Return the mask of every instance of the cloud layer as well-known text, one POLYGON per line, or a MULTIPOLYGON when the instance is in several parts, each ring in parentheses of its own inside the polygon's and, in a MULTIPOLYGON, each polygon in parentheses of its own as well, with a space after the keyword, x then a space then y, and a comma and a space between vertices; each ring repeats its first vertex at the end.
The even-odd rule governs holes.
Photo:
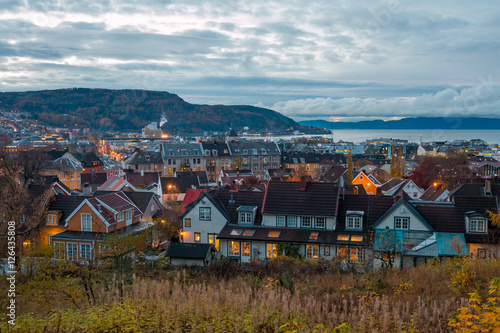
POLYGON ((307 3, 299 0, 212 1, 104 0, 97 3, 41 0, 3 1, 0 11, 0 91, 28 90, 70 87, 126 88, 163 90, 175 93, 191 102, 208 104, 217 103, 267 105, 296 119, 361 116, 380 117, 419 115, 442 115, 460 112, 480 116, 498 116, 498 95, 500 43, 498 39, 500 2, 490 0, 472 4, 464 1, 431 1, 405 2, 396 0, 383 3, 321 0, 307 3), (477 89, 488 92, 475 96, 477 89))

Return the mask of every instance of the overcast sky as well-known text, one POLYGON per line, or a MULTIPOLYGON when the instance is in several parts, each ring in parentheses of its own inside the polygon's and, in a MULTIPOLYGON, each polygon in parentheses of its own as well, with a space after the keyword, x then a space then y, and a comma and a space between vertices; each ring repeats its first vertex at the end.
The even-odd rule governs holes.
POLYGON ((211 1, 187 0, 102 0, 98 1, 32 0, 17 1, 1 0, 0 5, 0 91, 19 91, 76 87, 161 90, 177 94, 188 102, 204 104, 248 104, 269 107, 297 120, 314 119, 354 120, 414 116, 466 116, 500 117, 500 2, 496 0, 475 2, 467 1, 372 1, 215 0, 211 1))

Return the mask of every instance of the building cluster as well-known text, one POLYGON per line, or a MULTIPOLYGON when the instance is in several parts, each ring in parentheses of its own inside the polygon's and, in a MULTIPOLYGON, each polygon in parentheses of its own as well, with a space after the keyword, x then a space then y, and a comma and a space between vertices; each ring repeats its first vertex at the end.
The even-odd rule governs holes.
MULTIPOLYGON (((303 142, 282 142, 241 139, 232 129, 225 137, 197 139, 166 139, 150 125, 147 140, 132 137, 108 138, 97 140, 81 140, 73 143, 72 149, 59 149, 53 146, 36 146, 33 140, 18 141, 14 152, 40 151, 43 160, 38 179, 28 186, 31 197, 47 196, 47 218, 39 239, 26 240, 25 245, 29 247, 36 243, 53 245, 56 259, 87 260, 106 247, 106 239, 117 232, 131 234, 147 232, 154 223, 161 223, 174 202, 180 203, 180 210, 175 219, 179 222, 177 241, 164 243, 172 264, 206 265, 215 258, 225 257, 243 263, 253 260, 266 260, 291 250, 311 260, 341 258, 344 262, 379 267, 389 261, 397 267, 411 267, 430 258, 469 255, 479 258, 499 255, 499 227, 492 224, 489 213, 497 214, 500 189, 494 182, 499 169, 498 147, 489 146, 478 140, 451 144, 450 148, 473 154, 468 161, 470 167, 484 177, 451 191, 437 183, 423 189, 408 177, 419 166, 413 159, 418 155, 439 156, 448 143, 437 143, 426 145, 384 139, 372 140, 359 146, 351 142, 334 143, 320 138, 303 142), (391 159, 397 146, 405 161, 402 177, 390 177, 391 159), (363 166, 350 170, 348 155, 356 162, 364 161, 363 166)), ((151 235, 147 238, 156 245, 164 241, 151 235)), ((12 145, 10 141, 2 150, 9 152, 12 145)))

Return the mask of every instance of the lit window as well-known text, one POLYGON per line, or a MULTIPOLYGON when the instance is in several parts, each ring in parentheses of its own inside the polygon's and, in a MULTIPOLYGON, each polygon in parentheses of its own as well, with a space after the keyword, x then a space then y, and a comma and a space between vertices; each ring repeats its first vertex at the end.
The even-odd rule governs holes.
POLYGON ((306 245, 306 257, 309 259, 318 259, 319 257, 319 245, 306 245))
POLYGON ((48 214, 47 217, 47 223, 50 224, 56 224, 57 222, 57 215, 55 214, 48 214))
POLYGON ((277 216, 277 225, 278 227, 282 227, 286 226, 286 217, 284 216, 277 216))
POLYGON ((92 215, 90 214, 81 214, 81 231, 86 232, 92 232, 92 215))
POLYGON ((232 241, 228 242, 228 255, 231 256, 239 256, 240 254, 240 243, 235 241, 232 241))
POLYGON ((317 240, 318 238, 319 233, 317 232, 312 232, 310 235, 309 239, 312 240, 317 240))
POLYGON ((230 235, 238 236, 242 234, 242 229, 233 229, 230 233, 230 235))
POLYGON ((316 217, 315 220, 315 227, 318 228, 325 228, 326 226, 326 218, 324 217, 316 217))
POLYGON ((409 229, 409 218, 395 218, 395 229, 409 229))
POLYGON ((247 257, 251 256, 250 255, 250 243, 246 242, 244 242, 240 245, 242 245, 242 256, 247 257))
POLYGON ((200 220, 211 220, 211 208, 207 207, 200 207, 199 212, 200 220))
POLYGON ((470 222, 469 228, 469 232, 473 232, 484 233, 486 232, 486 227, 485 220, 477 219, 471 219, 470 222))
POLYGON ((199 233, 194 233, 194 238, 195 242, 200 242, 201 240, 201 234, 199 233))
POLYGON ((362 242, 363 240, 363 236, 358 236, 355 235, 351 236, 351 241, 356 242, 362 242))
POLYGON ((360 217, 350 216, 352 217, 347 217, 347 221, 346 228, 351 229, 361 229, 361 219, 360 217))
POLYGON ((277 238, 279 237, 281 232, 279 231, 271 231, 269 232, 267 237, 273 238, 277 238))
POLYGON ((350 261, 353 262, 360 262, 364 260, 364 249, 362 248, 350 248, 350 261))
POLYGON ((245 230, 244 232, 243 230, 242 236, 253 236, 255 234, 255 230, 245 230))
POLYGON ((310 217, 302 217, 302 227, 312 227, 312 218, 310 217))
POLYGON ((185 221, 185 227, 191 227, 191 220, 190 218, 186 218, 185 221))
POLYGON ((324 249, 324 254, 325 256, 329 256, 330 254, 330 246, 325 246, 324 249))
POLYGON ((342 241, 349 241, 349 235, 338 235, 337 240, 342 241))
POLYGON ((277 257, 277 244, 266 244, 266 257, 269 258, 277 257))
POLYGON ((208 243, 214 245, 217 251, 219 251, 219 239, 218 239, 216 234, 208 234, 208 243))

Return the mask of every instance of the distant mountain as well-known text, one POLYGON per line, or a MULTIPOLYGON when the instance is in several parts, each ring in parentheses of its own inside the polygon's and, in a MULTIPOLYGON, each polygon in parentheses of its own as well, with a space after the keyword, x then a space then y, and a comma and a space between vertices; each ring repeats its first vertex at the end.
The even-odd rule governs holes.
POLYGON ((336 129, 438 129, 461 130, 473 130, 471 129, 483 130, 487 129, 492 130, 500 130, 500 119, 492 118, 488 118, 466 117, 462 118, 458 117, 417 117, 415 118, 406 118, 399 120, 384 121, 380 120, 353 122, 331 122, 322 120, 300 121, 301 125, 327 129, 329 130, 336 129))
POLYGON ((178 96, 167 92, 136 90, 120 90, 73 88, 67 89, 21 92, 6 92, 0 93, 0 109, 9 110, 17 110, 30 113, 32 118, 44 124, 61 127, 65 126, 70 127, 81 126, 104 130, 138 130, 153 121, 160 122, 162 115, 166 116, 167 122, 162 128, 168 132, 186 134, 218 131, 222 132, 226 131, 231 127, 238 131, 248 126, 251 132, 263 133, 268 132, 284 134, 296 131, 313 134, 325 133, 325 130, 301 125, 277 112, 268 109, 242 105, 231 106, 221 105, 201 105, 191 104, 185 101, 178 96))

